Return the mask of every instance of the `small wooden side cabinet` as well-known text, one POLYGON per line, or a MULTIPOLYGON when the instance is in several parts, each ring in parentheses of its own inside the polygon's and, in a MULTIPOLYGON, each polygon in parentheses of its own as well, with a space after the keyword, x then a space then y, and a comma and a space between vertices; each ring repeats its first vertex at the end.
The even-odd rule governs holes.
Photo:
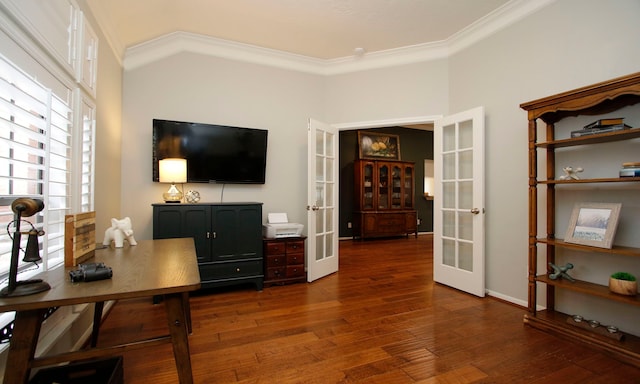
POLYGON ((306 281, 305 264, 305 236, 291 237, 271 239, 263 238, 264 264, 265 268, 264 273, 264 285, 268 286, 276 284, 282 285, 286 284, 306 281))

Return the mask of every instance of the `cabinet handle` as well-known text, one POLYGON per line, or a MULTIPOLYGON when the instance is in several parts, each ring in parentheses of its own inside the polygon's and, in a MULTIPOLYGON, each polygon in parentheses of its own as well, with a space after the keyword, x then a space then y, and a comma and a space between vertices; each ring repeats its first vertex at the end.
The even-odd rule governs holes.
POLYGON ((212 232, 213 238, 214 239, 218 238, 217 237, 217 233, 216 232, 212 232))
POLYGON ((240 272, 240 268, 236 268, 236 272, 240 272))
POLYGON ((209 239, 211 238, 211 234, 208 230, 206 233, 206 238, 209 239))

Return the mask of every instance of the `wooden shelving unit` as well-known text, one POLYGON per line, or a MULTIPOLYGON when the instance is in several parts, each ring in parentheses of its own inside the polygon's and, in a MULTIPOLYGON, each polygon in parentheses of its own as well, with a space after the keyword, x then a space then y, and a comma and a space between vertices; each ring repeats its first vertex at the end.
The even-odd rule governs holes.
MULTIPOLYGON (((557 335, 586 343, 627 363, 640 366, 640 337, 624 333, 611 337, 601 328, 599 333, 572 323, 571 316, 557 311, 555 307, 556 290, 566 290, 635 307, 640 306, 640 296, 625 296, 611 293, 606 286, 587 281, 577 280, 573 282, 562 279, 550 279, 548 270, 538 270, 538 248, 543 246, 546 256, 546 264, 555 263, 557 250, 564 248, 577 252, 597 252, 603 255, 640 258, 640 248, 614 245, 611 250, 566 242, 556 237, 556 189, 597 187, 598 184, 608 184, 613 188, 640 188, 640 177, 609 177, 573 180, 556 180, 556 151, 565 148, 606 143, 625 141, 640 148, 636 139, 640 137, 640 128, 635 128, 574 138, 556 139, 555 124, 564 118, 585 115, 595 116, 613 112, 625 107, 640 103, 640 72, 630 75, 525 103, 519 105, 528 112, 529 190, 529 238, 528 261, 528 313, 523 320, 526 324, 557 335), (537 287, 541 284, 546 287, 547 295, 545 306, 547 310, 539 310, 537 287), (538 217, 541 212, 546 214, 546 234, 538 233, 538 217), (538 138, 538 119, 546 124, 545 138, 538 138), (546 203, 544 207, 538 207, 538 193, 546 193, 546 203), (539 178, 539 168, 547 173, 544 177, 539 178), (541 150, 546 156, 539 156, 541 150)), ((607 155, 595 150, 594 157, 607 155)))

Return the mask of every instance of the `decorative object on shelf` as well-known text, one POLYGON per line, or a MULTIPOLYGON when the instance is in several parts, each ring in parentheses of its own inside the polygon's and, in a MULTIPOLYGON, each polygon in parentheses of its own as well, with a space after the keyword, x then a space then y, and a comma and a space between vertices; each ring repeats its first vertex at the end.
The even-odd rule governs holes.
POLYGON ((565 174, 559 177, 559 180, 571 180, 571 179, 575 180, 579 180, 577 173, 583 172, 585 170, 581 167, 576 167, 576 168, 569 166, 565 167, 562 168, 565 174))
POLYGON ((125 217, 124 219, 118 220, 114 218, 111 219, 111 227, 105 231, 105 236, 103 241, 103 245, 108 246, 110 245, 111 241, 114 241, 116 248, 121 248, 124 246, 124 242, 125 238, 126 238, 131 246, 138 245, 133 235, 132 225, 130 217, 125 217))
POLYGON ((198 203, 200 200, 200 195, 198 191, 190 190, 186 193, 185 198, 188 203, 198 203))
POLYGON ((377 159, 400 160, 400 144, 398 135, 365 131, 358 131, 359 155, 361 159, 377 159))
POLYGON ((563 266, 558 266, 553 263, 549 262, 549 266, 555 271, 549 274, 549 278, 553 280, 556 280, 560 278, 564 278, 572 282, 575 282, 575 278, 574 280, 567 272, 569 270, 574 268, 574 264, 568 263, 563 266))
POLYGON ((0 297, 13 297, 29 295, 49 290, 51 288, 49 284, 39 279, 21 281, 17 281, 19 251, 21 250, 21 235, 24 234, 28 235, 23 261, 36 263, 41 260, 39 253, 39 246, 37 237, 44 235, 44 231, 36 229, 34 225, 28 221, 22 220, 22 218, 32 216, 44 209, 44 203, 41 199, 22 198, 18 198, 11 203, 11 208, 14 213, 14 220, 7 225, 7 232, 11 239, 11 233, 10 228, 13 223, 12 251, 11 254, 8 286, 4 288, 0 291, 0 297), (23 232, 19 229, 23 221, 31 225, 31 231, 23 232))
POLYGON ((163 198, 166 203, 181 203, 184 194, 176 187, 175 183, 185 183, 187 180, 187 163, 186 159, 174 158, 166 158, 158 161, 159 165, 159 182, 164 183, 171 183, 169 190, 163 194, 163 198))
POLYGON ((622 130, 631 128, 632 127, 624 123, 624 118, 607 118, 605 119, 600 119, 593 122, 584 126, 583 129, 574 131, 571 132, 571 138, 604 133, 622 130))
POLYGON ((623 295, 634 296, 638 294, 638 289, 637 280, 635 276, 629 273, 625 272, 616 272, 610 276, 609 281, 609 290, 614 293, 623 295))
POLYGON ((573 209, 569 225, 565 237, 565 242, 586 245, 603 248, 611 249, 618 222, 621 207, 621 203, 576 203, 573 209))
POLYGON ((625 162, 627 163, 623 163, 623 166, 619 173, 620 178, 621 177, 640 177, 640 162, 625 162))
POLYGON ((73 267, 89 259, 95 255, 96 244, 95 235, 95 223, 96 211, 89 211, 76 214, 65 215, 65 243, 64 247, 65 267, 73 267))
POLYGON ((602 325, 599 321, 595 320, 587 320, 582 316, 578 315, 574 315, 566 318, 566 323, 608 338, 614 339, 620 341, 624 338, 624 334, 618 331, 618 327, 611 325, 602 325))

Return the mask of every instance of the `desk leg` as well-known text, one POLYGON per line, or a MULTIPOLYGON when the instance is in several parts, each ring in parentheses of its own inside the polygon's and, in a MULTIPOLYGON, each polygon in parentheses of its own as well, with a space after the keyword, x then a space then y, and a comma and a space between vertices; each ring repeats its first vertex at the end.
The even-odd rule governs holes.
POLYGON ((33 360, 40 331, 41 326, 46 309, 38 309, 34 310, 16 312, 15 320, 5 368, 4 381, 5 384, 22 384, 27 383, 29 378, 31 361, 33 360))
MULTIPOLYGON (((180 384, 193 384, 193 377, 191 365, 188 337, 188 325, 189 321, 187 317, 186 311, 188 303, 184 303, 185 295, 180 293, 176 294, 165 295, 164 298, 166 308, 168 324, 172 341, 174 355, 180 384)), ((185 299, 188 300, 188 294, 185 299)))
POLYGON ((102 317, 104 306, 104 301, 96 302, 95 305, 94 310, 93 325, 91 338, 91 342, 90 344, 92 348, 95 348, 97 345, 102 317))

